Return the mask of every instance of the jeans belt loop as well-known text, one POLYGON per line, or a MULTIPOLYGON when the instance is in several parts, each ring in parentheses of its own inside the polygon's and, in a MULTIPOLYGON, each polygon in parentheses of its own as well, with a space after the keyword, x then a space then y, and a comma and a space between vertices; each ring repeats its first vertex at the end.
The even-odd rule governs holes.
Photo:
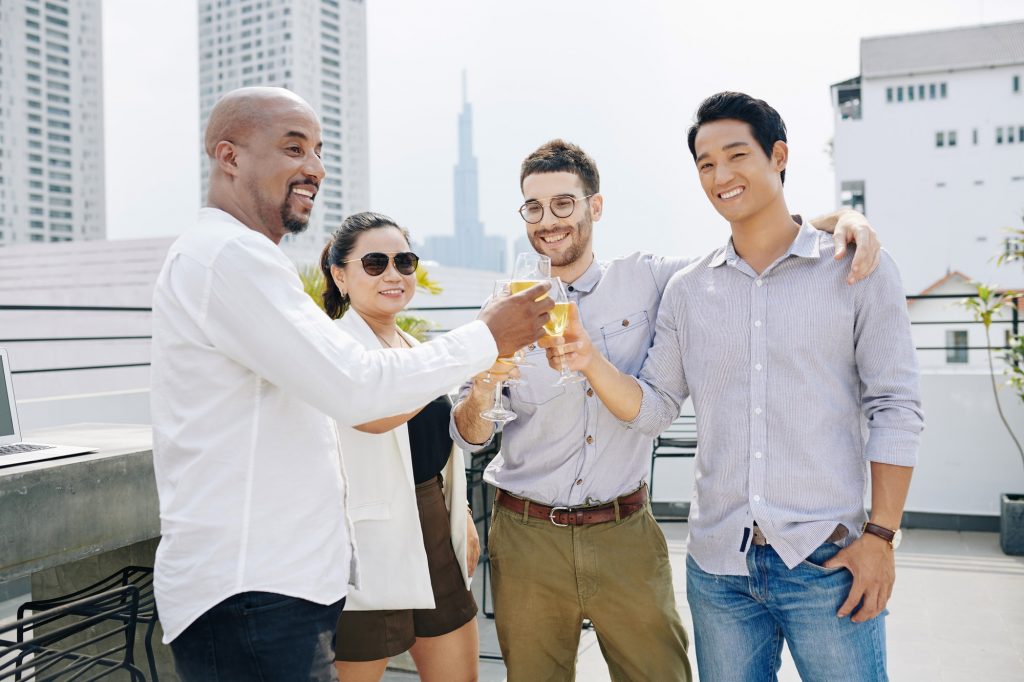
POLYGON ((525 499, 524 498, 524 503, 522 515, 522 524, 528 524, 529 517, 529 513, 530 501, 525 499))
POLYGON ((613 498, 613 505, 615 512, 615 520, 618 524, 621 520, 621 516, 619 503, 618 498, 613 498))

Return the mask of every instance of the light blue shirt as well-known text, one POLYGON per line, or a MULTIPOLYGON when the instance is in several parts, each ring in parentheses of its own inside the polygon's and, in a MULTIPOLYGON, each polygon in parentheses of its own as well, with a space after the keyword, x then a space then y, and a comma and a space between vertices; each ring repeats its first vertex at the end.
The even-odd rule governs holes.
POLYGON ((640 374, 644 402, 633 426, 651 438, 672 423, 687 395, 693 398, 699 446, 695 464, 695 490, 690 509, 689 553, 704 571, 715 574, 747 575, 746 553, 754 521, 790 569, 804 559, 842 524, 848 532, 843 545, 860 535, 869 461, 914 467, 923 423, 916 352, 912 340, 906 301, 896 264, 884 250, 877 271, 852 287, 846 283, 851 256, 835 261, 833 236, 804 226, 784 255, 758 275, 736 252, 731 242, 671 278, 659 315, 655 342, 640 374))
MULTIPOLYGON (((652 444, 651 436, 626 426, 611 414, 586 382, 557 387, 558 373, 549 367, 543 348, 531 347, 526 356, 535 366, 522 368, 523 385, 512 387, 510 405, 519 417, 503 426, 502 449, 486 469, 484 479, 502 490, 549 505, 575 506, 608 501, 636 489, 648 479, 652 444)), ((568 287, 569 298, 577 303, 583 324, 597 348, 621 371, 636 376, 653 340, 654 323, 665 286, 671 277, 693 259, 673 259, 638 253, 606 262, 593 262, 586 272, 568 287)), ((481 448, 462 439, 452 419, 450 431, 457 445, 469 451, 481 448)), ((460 401, 468 394, 469 384, 463 386, 460 401)))

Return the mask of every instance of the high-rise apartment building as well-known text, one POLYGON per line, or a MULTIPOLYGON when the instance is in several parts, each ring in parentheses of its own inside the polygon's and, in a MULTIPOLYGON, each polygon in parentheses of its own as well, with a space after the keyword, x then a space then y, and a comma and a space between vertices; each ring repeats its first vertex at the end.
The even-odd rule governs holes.
POLYGON ((479 218, 479 198, 477 160, 473 152, 472 137, 472 106, 467 99, 465 73, 463 77, 463 107, 458 119, 458 161, 454 168, 454 236, 448 235, 429 236, 424 246, 424 257, 434 260, 443 265, 503 272, 507 269, 507 241, 504 237, 487 235, 479 218))
POLYGON ((0 244, 97 239, 105 238, 105 219, 101 0, 3 0, 0 4, 0 244))
MULTIPOLYGON (((366 20, 364 0, 199 0, 200 99, 202 131, 217 100, 226 92, 243 86, 277 86, 290 89, 308 101, 320 115, 324 142, 322 155, 327 175, 320 188, 308 230, 298 240, 321 245, 327 235, 338 227, 345 216, 369 208, 369 189, 366 36, 366 20)), ((205 200, 209 166, 201 141, 199 145, 202 168, 202 204, 205 200)))
POLYGON ((997 268, 992 258, 1000 248, 1003 228, 1019 228, 1024 210, 1024 21, 862 39, 860 50, 860 76, 831 86, 835 116, 834 157, 837 201, 865 212, 901 268, 906 289, 915 294, 956 270, 975 280, 1022 286, 1018 268, 997 268))

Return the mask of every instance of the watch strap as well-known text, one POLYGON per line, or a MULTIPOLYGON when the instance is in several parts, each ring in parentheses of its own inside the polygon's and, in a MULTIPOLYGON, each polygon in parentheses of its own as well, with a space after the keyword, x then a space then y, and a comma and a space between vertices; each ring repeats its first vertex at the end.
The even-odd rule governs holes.
POLYGON ((896 534, 895 530, 886 528, 870 522, 865 522, 862 528, 862 533, 869 533, 883 539, 891 544, 896 534))

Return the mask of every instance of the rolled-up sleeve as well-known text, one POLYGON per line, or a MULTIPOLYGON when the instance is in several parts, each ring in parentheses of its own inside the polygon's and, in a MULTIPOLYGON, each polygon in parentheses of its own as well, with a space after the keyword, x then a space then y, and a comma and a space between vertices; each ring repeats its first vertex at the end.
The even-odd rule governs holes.
POLYGON ((911 467, 916 465, 924 421, 921 403, 917 356, 914 346, 906 300, 897 267, 890 255, 883 251, 877 271, 858 285, 854 337, 856 362, 861 382, 861 402, 869 433, 864 455, 868 461, 911 467))
POLYGON ((465 452, 470 453, 478 451, 487 446, 492 442, 497 432, 496 424, 492 422, 491 432, 488 438, 482 443, 473 444, 466 441, 458 429, 455 420, 455 410, 461 402, 467 399, 472 386, 471 382, 466 382, 461 388, 457 399, 450 413, 449 433, 455 445, 465 452))

